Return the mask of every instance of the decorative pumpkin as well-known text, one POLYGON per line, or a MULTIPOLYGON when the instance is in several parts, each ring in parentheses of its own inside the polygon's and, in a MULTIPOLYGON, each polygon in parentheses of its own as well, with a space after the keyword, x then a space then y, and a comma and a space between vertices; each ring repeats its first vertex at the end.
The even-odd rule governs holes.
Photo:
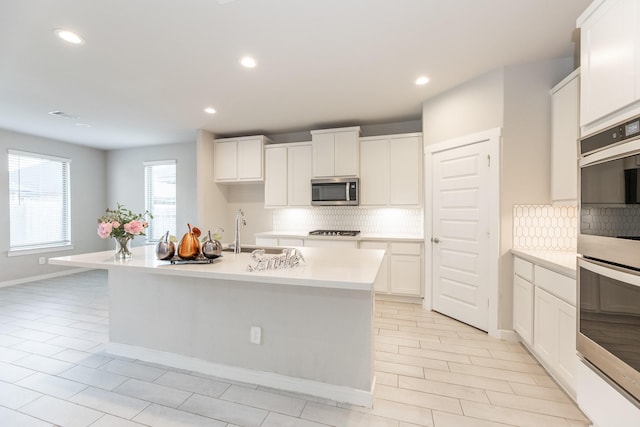
POLYGON ((163 239, 162 238, 156 247, 156 253, 157 259, 162 260, 169 260, 174 257, 175 253, 175 244, 170 240, 169 235, 170 231, 167 231, 163 239))
POLYGON ((197 227, 191 227, 191 224, 188 224, 189 231, 186 233, 184 235, 180 241, 178 247, 178 256, 183 259, 196 259, 200 253, 199 237, 201 233, 197 227))

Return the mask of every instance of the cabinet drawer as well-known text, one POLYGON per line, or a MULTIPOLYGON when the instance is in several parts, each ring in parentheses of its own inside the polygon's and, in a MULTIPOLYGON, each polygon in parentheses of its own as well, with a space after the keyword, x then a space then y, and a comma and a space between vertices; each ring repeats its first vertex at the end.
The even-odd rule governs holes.
POLYGON ((514 257, 514 273, 524 279, 530 282, 534 282, 534 265, 530 262, 529 262, 517 257, 514 257))
POLYGON ((535 266, 535 285, 545 290, 555 296, 565 301, 575 307, 576 303, 576 280, 539 266, 535 266))
POLYGON ((379 249, 387 251, 387 243, 385 242, 371 241, 361 241, 359 244, 359 248, 362 249, 379 249))
POLYGON ((291 238, 280 238, 278 244, 279 242, 279 246, 290 247, 303 247, 304 245, 304 241, 303 239, 291 238))
POLYGON ((391 243, 391 253, 394 255, 421 255, 421 243, 391 243))

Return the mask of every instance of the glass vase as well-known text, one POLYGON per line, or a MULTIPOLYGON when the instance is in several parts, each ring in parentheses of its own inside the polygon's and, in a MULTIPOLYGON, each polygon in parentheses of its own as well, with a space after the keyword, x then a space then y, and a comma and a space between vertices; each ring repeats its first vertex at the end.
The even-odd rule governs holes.
POLYGON ((131 250, 131 243, 132 237, 128 236, 122 237, 114 237, 116 244, 115 254, 114 256, 116 261, 122 261, 131 259, 132 255, 131 250))

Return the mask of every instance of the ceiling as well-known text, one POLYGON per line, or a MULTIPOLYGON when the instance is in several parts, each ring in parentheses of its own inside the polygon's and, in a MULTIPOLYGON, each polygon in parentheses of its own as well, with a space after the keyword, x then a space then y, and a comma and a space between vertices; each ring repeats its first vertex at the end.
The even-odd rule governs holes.
POLYGON ((272 134, 340 126, 376 124, 420 119, 423 101, 474 77, 501 66, 574 55, 572 36, 576 19, 591 0, 108 0, 0 0, 0 128, 106 149, 195 141, 196 129, 206 129, 220 136, 272 134), (84 45, 71 45, 55 37, 54 29, 71 29, 86 39, 84 45), (245 55, 252 55, 259 65, 252 69, 243 68, 238 61, 245 55), (422 87, 413 83, 420 74, 432 80, 422 87), (57 109, 77 118, 65 118, 46 114, 57 109), (218 110, 214 115, 202 111, 208 105, 218 110))

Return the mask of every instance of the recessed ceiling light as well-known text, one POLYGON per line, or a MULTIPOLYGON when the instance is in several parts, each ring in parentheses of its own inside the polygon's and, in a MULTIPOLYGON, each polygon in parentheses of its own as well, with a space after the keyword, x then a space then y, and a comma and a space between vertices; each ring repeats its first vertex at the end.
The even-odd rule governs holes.
POLYGON ((256 67, 257 64, 254 58, 247 56, 245 57, 243 57, 240 62, 244 67, 248 68, 252 68, 256 67))
POLYGON ((56 29, 55 32, 56 35, 63 40, 73 44, 84 44, 84 39, 77 34, 68 30, 60 29, 56 29))
POLYGON ((430 80, 428 77, 424 76, 420 76, 420 77, 416 79, 415 84, 418 85, 423 85, 427 84, 430 80))
POLYGON ((205 112, 209 114, 215 114, 216 112, 216 110, 215 109, 211 107, 208 107, 204 109, 205 112))

